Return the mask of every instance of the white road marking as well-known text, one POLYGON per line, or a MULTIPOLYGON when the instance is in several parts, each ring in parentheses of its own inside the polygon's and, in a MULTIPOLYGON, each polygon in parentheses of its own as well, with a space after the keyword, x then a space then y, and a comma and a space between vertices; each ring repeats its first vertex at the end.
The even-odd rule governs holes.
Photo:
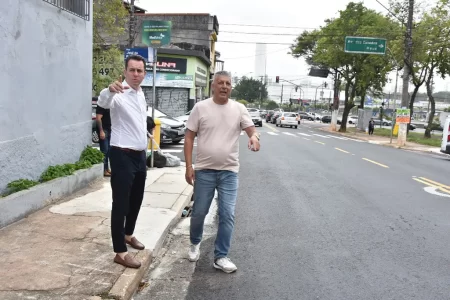
POLYGON ((281 132, 286 135, 295 136, 294 134, 287 132, 281 132))
POLYGON ((310 137, 312 135, 308 134, 299 132, 297 134, 304 136, 306 136, 310 137))
POLYGON ((180 153, 184 150, 172 149, 162 149, 161 148, 162 152, 173 153, 180 153))
POLYGON ((328 139, 329 137, 322 135, 316 134, 312 134, 316 136, 317 136, 328 139))
POLYGON ((273 132, 266 132, 270 135, 279 135, 277 133, 273 132))
POLYGON ((348 140, 348 138, 340 137, 331 135, 327 135, 327 137, 328 137, 344 140, 348 140))
POLYGON ((424 187, 424 190, 429 193, 432 194, 439 196, 446 197, 450 197, 450 195, 442 193, 441 193, 437 191, 438 187, 428 186, 430 187, 424 187))

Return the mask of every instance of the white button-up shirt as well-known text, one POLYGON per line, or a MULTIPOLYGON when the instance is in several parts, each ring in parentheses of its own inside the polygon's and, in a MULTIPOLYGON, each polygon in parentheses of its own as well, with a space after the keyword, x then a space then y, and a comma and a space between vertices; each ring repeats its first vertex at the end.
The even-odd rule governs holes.
MULTIPOLYGON (((123 148, 127 148, 140 151, 147 149, 147 127, 146 123, 147 119, 147 106, 144 94, 141 88, 137 91, 130 87, 129 89, 125 89, 122 93, 111 93, 108 87, 101 91, 98 100, 98 105, 106 109, 110 109, 112 129, 110 145, 123 148)), ((124 80, 123 85, 129 86, 124 80)))

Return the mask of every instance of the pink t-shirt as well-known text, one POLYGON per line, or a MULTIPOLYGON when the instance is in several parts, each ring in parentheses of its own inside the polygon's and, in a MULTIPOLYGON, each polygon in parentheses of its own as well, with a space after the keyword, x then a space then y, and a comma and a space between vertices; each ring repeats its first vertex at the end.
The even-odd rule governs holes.
POLYGON ((239 170, 239 139, 241 131, 246 128, 254 125, 252 120, 245 106, 238 102, 229 99, 227 104, 221 105, 217 104, 210 98, 195 104, 187 122, 187 128, 192 131, 197 133, 197 153, 195 165, 196 170, 206 169, 221 170, 229 170, 237 173, 239 170))

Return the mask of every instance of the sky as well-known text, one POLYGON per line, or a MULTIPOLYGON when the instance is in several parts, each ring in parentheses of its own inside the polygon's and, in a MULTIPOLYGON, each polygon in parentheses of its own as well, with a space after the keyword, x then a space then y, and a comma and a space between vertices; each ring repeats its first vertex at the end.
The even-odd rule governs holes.
MULTIPOLYGON (((289 47, 293 42, 296 36, 305 30, 310 30, 324 25, 324 19, 338 17, 338 10, 343 10, 350 1, 346 0, 320 0, 304 1, 282 0, 224 0, 220 1, 202 0, 175 0, 165 1, 137 0, 136 5, 145 8, 148 13, 207 13, 217 16, 219 24, 218 42, 216 48, 221 54, 220 59, 225 61, 225 69, 235 76, 244 76, 251 77, 255 70, 255 62, 256 42, 273 43, 267 45, 267 53, 266 72, 269 78, 275 81, 275 76, 306 86, 304 98, 314 99, 316 87, 323 83, 324 79, 307 76, 309 67, 302 59, 296 59, 289 55, 289 47), (246 33, 264 33, 263 35, 245 34, 246 33), (257 26, 243 26, 245 25, 259 25, 257 26)), ((363 0, 365 6, 385 14, 386 9, 375 0, 363 0)), ((435 91, 450 90, 450 80, 435 79, 435 91)), ((304 96, 297 93, 289 87, 283 91, 284 98, 304 96)), ((385 93, 394 93, 395 73, 391 73, 391 83, 385 87, 385 93)), ((280 94, 281 89, 269 89, 269 94, 273 93, 280 94)), ((401 94, 401 77, 398 81, 398 94, 401 94)), ((387 7, 389 0, 377 0, 387 7)), ((324 89, 324 95, 328 98, 330 90, 324 89)), ((330 75, 326 81, 331 84, 332 80, 330 75)))

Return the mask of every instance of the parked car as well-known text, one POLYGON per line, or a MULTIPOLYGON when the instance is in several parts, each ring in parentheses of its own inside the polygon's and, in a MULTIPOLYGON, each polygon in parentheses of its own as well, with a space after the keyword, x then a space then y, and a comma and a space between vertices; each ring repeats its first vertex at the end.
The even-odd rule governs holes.
POLYGON ((450 116, 448 116, 445 120, 443 128, 443 135, 441 145, 441 150, 439 150, 443 153, 450 154, 450 116))
POLYGON ((187 121, 192 110, 189 111, 184 114, 184 115, 176 117, 174 118, 184 123, 185 125, 187 121))
POLYGON ((332 120, 331 116, 327 115, 325 116, 323 116, 321 120, 323 123, 331 123, 331 118, 332 120))
POLYGON ((260 111, 257 109, 253 108, 249 108, 247 109, 253 122, 256 125, 254 126, 258 126, 262 127, 262 119, 260 115, 260 111))
POLYGON ((296 113, 290 112, 282 112, 278 118, 276 120, 276 124, 277 128, 279 125, 280 127, 289 126, 292 128, 298 128, 298 117, 296 113))
POLYGON ((348 117, 348 123, 351 124, 357 124, 358 121, 358 117, 353 116, 349 116, 351 117, 348 117))
MULTIPOLYGON (((160 144, 169 143, 178 144, 183 140, 185 136, 185 132, 186 128, 183 122, 171 117, 157 109, 154 109, 154 116, 161 121, 160 136, 160 144)), ((152 116, 152 108, 148 106, 147 113, 148 116, 152 116)))
POLYGON ((374 119, 374 125, 379 125, 381 124, 383 126, 392 126, 392 121, 391 121, 384 119, 382 121, 379 119, 374 119))

